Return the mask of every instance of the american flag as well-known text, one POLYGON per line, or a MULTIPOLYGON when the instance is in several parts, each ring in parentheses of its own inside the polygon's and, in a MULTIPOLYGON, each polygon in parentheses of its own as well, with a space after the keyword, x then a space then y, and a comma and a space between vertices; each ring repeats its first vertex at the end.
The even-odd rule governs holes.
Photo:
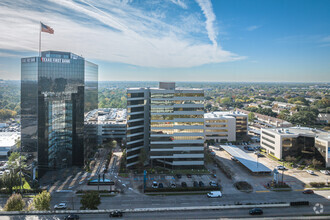
POLYGON ((41 24, 41 32, 46 32, 52 34, 54 34, 54 30, 50 27, 42 23, 41 24))

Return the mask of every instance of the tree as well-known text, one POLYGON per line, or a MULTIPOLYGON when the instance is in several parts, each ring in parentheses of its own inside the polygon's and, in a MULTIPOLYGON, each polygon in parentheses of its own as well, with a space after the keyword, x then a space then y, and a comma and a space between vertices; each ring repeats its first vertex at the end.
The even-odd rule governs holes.
POLYGON ((139 165, 140 167, 144 167, 145 163, 147 159, 147 154, 144 148, 141 148, 141 150, 139 156, 139 165))
POLYGON ((33 200, 32 205, 33 206, 35 210, 40 211, 50 210, 50 206, 51 196, 49 192, 45 191, 41 192, 43 193, 39 193, 38 196, 37 194, 33 200))
POLYGON ((21 157, 19 152, 12 152, 8 159, 8 167, 11 171, 13 168, 14 172, 17 172, 21 167, 21 169, 25 169, 26 167, 26 157, 22 155, 21 157))
POLYGON ((92 210, 96 210, 101 203, 101 200, 98 192, 94 191, 90 192, 86 192, 85 194, 83 194, 80 202, 82 206, 81 207, 80 209, 86 210, 87 209, 92 210))
POLYGON ((226 106, 230 106, 232 103, 232 101, 230 97, 224 97, 226 98, 222 98, 220 101, 220 104, 226 106))
POLYGON ((249 122, 253 122, 255 119, 255 114, 252 112, 251 111, 248 115, 248 120, 249 122))
POLYGON ((314 160, 313 158, 312 163, 314 167, 315 169, 315 167, 319 167, 323 165, 323 163, 322 162, 315 159, 314 160))
POLYGON ((4 210, 7 211, 22 211, 25 205, 25 201, 24 203, 22 196, 19 194, 14 194, 10 196, 5 205, 4 210))
POLYGON ((5 188, 7 188, 8 192, 11 193, 12 193, 14 187, 20 186, 20 177, 18 173, 9 172, 11 173, 9 174, 6 173, 2 176, 1 181, 2 183, 5 188))
POLYGON ((289 162, 293 162, 297 159, 295 157, 291 156, 286 156, 285 159, 285 161, 289 162))

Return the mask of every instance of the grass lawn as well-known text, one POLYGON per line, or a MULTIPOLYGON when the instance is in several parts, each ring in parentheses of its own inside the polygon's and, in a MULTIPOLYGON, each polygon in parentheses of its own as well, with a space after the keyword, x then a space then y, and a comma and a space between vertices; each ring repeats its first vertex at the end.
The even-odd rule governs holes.
MULTIPOLYGON (((23 176, 22 179, 23 189, 31 190, 31 188, 29 184, 25 179, 23 176)), ((19 190, 22 188, 19 186, 15 186, 17 187, 13 187, 13 190, 19 190)))

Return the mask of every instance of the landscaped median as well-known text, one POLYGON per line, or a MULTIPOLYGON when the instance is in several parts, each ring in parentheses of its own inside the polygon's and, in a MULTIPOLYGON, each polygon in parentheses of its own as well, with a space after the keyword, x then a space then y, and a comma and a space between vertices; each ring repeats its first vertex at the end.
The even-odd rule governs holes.
MULTIPOLYGON (((231 209, 254 208, 257 206, 260 208, 275 208, 290 207, 290 203, 271 203, 265 204, 256 203, 258 204, 240 205, 230 205, 208 206, 202 206, 180 207, 171 207, 149 208, 145 208, 123 209, 119 210, 125 213, 150 212, 155 212, 178 211, 184 211, 207 210, 214 210, 231 209)), ((119 209, 105 209, 103 210, 67 210, 45 211, 18 211, 4 212, 0 212, 0 216, 19 215, 43 215, 66 214, 93 214, 109 213, 119 209)))

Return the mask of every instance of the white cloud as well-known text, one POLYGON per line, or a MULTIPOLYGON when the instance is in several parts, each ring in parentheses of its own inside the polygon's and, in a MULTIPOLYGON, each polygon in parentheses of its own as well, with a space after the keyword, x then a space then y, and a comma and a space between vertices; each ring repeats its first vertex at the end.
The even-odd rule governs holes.
POLYGON ((245 29, 248 31, 253 31, 260 28, 262 26, 258 25, 260 26, 256 25, 252 25, 254 26, 250 26, 245 29))
POLYGON ((39 20, 50 26, 56 31, 54 35, 42 33, 42 50, 57 50, 70 51, 87 58, 149 67, 189 67, 212 63, 235 61, 245 58, 216 47, 216 35, 213 28, 214 16, 209 16, 210 5, 203 6, 202 10, 207 18, 206 25, 207 32, 212 44, 195 39, 188 28, 167 23, 153 16, 151 12, 144 11, 139 8, 135 8, 130 5, 130 1, 120 1, 120 3, 105 0, 96 2, 88 0, 79 2, 68 0, 50 0, 45 3, 24 0, 13 3, 9 0, 0 4, 0 49, 6 50, 32 52, 38 52, 39 20))
POLYGON ((216 17, 213 11, 212 4, 210 0, 196 0, 199 5, 201 8, 206 18, 206 29, 208 33, 208 36, 211 41, 215 47, 217 46, 216 37, 216 32, 214 28, 214 22, 216 21, 216 17))
POLYGON ((175 4, 180 6, 181 7, 185 9, 187 9, 187 7, 186 3, 182 0, 170 0, 171 2, 175 4))

